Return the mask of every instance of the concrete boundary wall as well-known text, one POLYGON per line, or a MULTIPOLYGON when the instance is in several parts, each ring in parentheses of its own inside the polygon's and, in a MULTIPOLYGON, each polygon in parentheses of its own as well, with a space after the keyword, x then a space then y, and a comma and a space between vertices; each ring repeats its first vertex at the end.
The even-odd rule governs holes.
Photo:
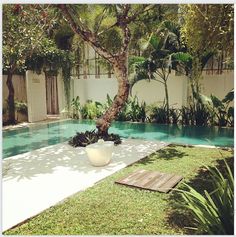
MULTIPOLYGON (((25 75, 13 75, 13 77, 12 79, 15 92, 15 100, 22 102, 27 102, 26 84, 25 75)), ((8 97, 8 89, 6 83, 7 79, 7 75, 3 75, 2 78, 2 99, 3 105, 5 104, 8 97)))
MULTIPOLYGON (((44 73, 39 75, 31 71, 27 71, 26 76, 16 75, 13 76, 13 83, 15 91, 15 99, 19 101, 28 102, 29 121, 32 122, 46 119, 47 115, 46 104, 46 92, 45 77, 44 73)), ((104 77, 97 79, 93 78, 87 79, 79 79, 71 78, 71 99, 79 95, 81 104, 83 104, 88 100, 98 101, 104 103, 108 93, 112 99, 116 95, 118 88, 118 84, 117 79, 104 77)), ((203 73, 203 78, 200 82, 202 89, 202 93, 208 96, 212 94, 222 99, 230 90, 234 88, 234 71, 225 71, 221 74, 211 74, 203 73)), ((171 107, 179 108, 184 105, 187 105, 187 100, 190 89, 188 78, 185 76, 176 76, 173 71, 169 76, 168 83, 169 98, 171 107)), ((132 92, 132 96, 137 95, 140 102, 144 101, 148 104, 157 103, 162 104, 165 96, 164 93, 164 87, 160 82, 154 81, 141 81, 134 85, 132 92)), ((58 96, 59 110, 61 114, 65 106, 65 100, 64 85, 61 74, 60 72, 57 77, 58 87, 58 96)), ((2 86, 3 94, 2 100, 3 107, 8 95, 8 90, 6 84, 7 75, 3 75, 2 86)))
POLYGON ((39 121, 43 120, 47 118, 46 97, 46 90, 45 77, 44 73, 40 74, 35 73, 31 71, 27 71, 26 74, 26 87, 28 102, 28 121, 31 122, 39 121))
POLYGON ((232 70, 230 71, 224 71, 224 73, 220 74, 208 74, 205 72, 203 72, 203 80, 200 81, 201 85, 202 85, 202 89, 205 94, 209 96, 211 94, 212 94, 220 98, 221 99, 223 99, 228 92, 234 88, 234 71, 232 70))
MULTIPOLYGON (((106 95, 109 94, 113 98, 116 94, 118 89, 118 85, 117 81, 114 77, 109 79, 105 78, 95 79, 72 79, 72 93, 73 97, 80 96, 80 101, 83 105, 87 100, 92 100, 102 102, 106 102, 106 95)), ((234 71, 226 71, 222 74, 209 74, 203 73, 203 78, 200 82, 202 89, 202 93, 208 96, 213 94, 221 99, 234 87, 234 71)), ((170 104, 173 107, 179 108, 184 105, 187 105, 187 99, 190 92, 190 88, 188 78, 185 76, 177 76, 173 73, 169 76, 168 83, 168 88, 170 104)), ((132 96, 137 95, 140 102, 144 101, 148 104, 157 103, 162 104, 165 96, 164 91, 164 87, 161 83, 156 81, 152 81, 148 82, 143 80, 134 85, 132 92, 132 96)))

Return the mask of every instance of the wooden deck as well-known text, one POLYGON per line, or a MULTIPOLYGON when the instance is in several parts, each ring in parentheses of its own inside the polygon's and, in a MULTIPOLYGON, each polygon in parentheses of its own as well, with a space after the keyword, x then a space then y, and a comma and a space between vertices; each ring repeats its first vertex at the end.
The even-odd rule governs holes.
POLYGON ((183 177, 178 175, 165 173, 161 173, 157 171, 138 170, 121 179, 115 182, 116 183, 140 188, 145 189, 167 193, 168 192, 181 181, 183 177))

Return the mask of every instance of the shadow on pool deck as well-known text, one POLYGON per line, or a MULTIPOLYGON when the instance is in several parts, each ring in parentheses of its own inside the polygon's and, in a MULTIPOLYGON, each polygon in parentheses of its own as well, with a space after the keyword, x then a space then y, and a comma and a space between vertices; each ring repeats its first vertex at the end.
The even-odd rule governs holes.
MULTIPOLYGON (((97 167, 91 166, 89 162, 84 148, 78 147, 79 148, 74 148, 69 145, 64 143, 46 147, 26 153, 15 156, 14 157, 5 159, 3 163, 3 180, 16 179, 30 179, 38 175, 48 174, 56 171, 57 167, 61 167, 69 169, 71 171, 76 171, 85 173, 94 172, 101 172, 107 170, 107 171, 111 170, 115 166, 124 163, 128 162, 135 154, 137 160, 144 157, 147 153, 150 154, 150 151, 155 151, 154 147, 156 143, 148 141, 143 141, 142 144, 133 143, 129 144, 124 143, 114 148, 114 152, 113 156, 112 161, 109 165, 102 167, 97 167)), ((164 147, 163 144, 166 144, 162 142, 160 148, 164 147)))
POLYGON ((127 139, 123 141, 121 145, 115 147, 114 154, 111 161, 107 166, 101 167, 93 167, 89 162, 84 148, 74 148, 67 144, 63 143, 43 148, 8 158, 3 161, 3 170, 2 201, 3 205, 2 218, 3 222, 2 227, 5 230, 37 214, 73 194, 92 186, 97 182, 125 167, 141 159, 166 146, 166 143, 127 139))

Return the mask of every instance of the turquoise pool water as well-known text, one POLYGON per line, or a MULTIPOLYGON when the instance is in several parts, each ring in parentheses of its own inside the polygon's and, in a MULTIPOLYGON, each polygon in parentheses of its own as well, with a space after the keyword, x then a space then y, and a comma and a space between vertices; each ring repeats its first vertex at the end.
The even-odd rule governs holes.
MULTIPOLYGON (((150 140, 158 140, 183 144, 191 144, 225 146, 234 146, 234 129, 228 128, 206 127, 189 126, 169 125, 165 125, 146 123, 138 123, 114 122, 108 132, 116 133, 125 138, 129 137, 150 140)), ((38 125, 28 128, 23 128, 10 131, 3 131, 3 158, 9 157, 15 155, 33 150, 55 144, 67 141, 71 137, 75 135, 76 131, 82 132, 83 131, 95 129, 95 122, 86 120, 79 121, 75 120, 67 120, 63 121, 38 125)))

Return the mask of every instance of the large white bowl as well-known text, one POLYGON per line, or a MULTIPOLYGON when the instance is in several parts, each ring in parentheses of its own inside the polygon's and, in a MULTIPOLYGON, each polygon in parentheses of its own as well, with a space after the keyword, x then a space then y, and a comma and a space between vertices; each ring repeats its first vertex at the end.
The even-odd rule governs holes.
POLYGON ((107 165, 110 161, 112 157, 112 153, 114 148, 114 143, 110 141, 105 141, 101 139, 99 139, 97 143, 91 144, 87 146, 86 146, 85 150, 86 148, 87 155, 90 162, 93 166, 103 166, 107 165))

